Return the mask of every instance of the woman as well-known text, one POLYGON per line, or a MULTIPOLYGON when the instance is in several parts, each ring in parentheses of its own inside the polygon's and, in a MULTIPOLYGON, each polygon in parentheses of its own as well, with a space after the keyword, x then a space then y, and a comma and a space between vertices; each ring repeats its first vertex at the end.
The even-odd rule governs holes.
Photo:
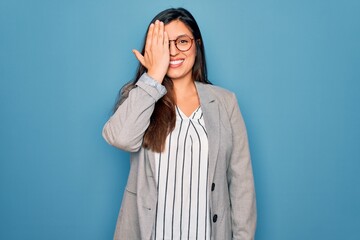
POLYGON ((116 105, 114 114, 104 126, 103 135, 108 143, 118 148, 131 152, 131 164, 129 176, 118 219, 114 239, 238 239, 247 240, 254 239, 256 220, 255 192, 246 129, 234 94, 221 88, 211 85, 207 78, 204 45, 198 25, 192 15, 182 8, 164 10, 154 18, 149 26, 142 52, 132 50, 139 61, 137 73, 133 82, 124 86, 116 105))

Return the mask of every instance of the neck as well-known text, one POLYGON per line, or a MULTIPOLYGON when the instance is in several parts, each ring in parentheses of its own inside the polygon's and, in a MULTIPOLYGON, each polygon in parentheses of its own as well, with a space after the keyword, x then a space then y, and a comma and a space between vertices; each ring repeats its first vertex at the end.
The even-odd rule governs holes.
POLYGON ((181 79, 172 79, 175 93, 182 93, 195 89, 195 86, 194 81, 193 81, 191 76, 189 76, 189 77, 181 79))
POLYGON ((190 78, 186 80, 184 79, 173 80, 174 91, 175 99, 177 105, 184 105, 181 103, 192 101, 192 99, 197 102, 193 105, 198 105, 198 101, 197 90, 194 81, 190 78))

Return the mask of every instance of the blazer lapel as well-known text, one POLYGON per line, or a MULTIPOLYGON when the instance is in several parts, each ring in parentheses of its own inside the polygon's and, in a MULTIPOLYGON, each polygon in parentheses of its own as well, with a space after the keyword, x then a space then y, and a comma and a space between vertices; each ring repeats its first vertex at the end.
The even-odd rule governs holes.
POLYGON ((219 141, 220 137, 220 126, 219 107, 218 103, 214 94, 209 86, 205 84, 199 82, 195 82, 198 93, 200 99, 200 103, 204 117, 205 126, 207 130, 208 137, 209 151, 209 181, 212 181, 214 174, 220 143, 219 141))

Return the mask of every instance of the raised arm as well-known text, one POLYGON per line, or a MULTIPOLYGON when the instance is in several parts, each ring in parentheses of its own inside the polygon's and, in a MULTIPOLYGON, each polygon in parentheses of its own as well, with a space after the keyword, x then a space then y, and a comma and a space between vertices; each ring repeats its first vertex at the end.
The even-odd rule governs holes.
POLYGON ((138 81, 135 88, 131 90, 127 99, 121 104, 112 117, 108 120, 103 129, 103 136, 108 143, 123 150, 133 152, 138 151, 142 144, 143 136, 150 122, 150 118, 154 109, 156 101, 162 97, 166 92, 166 88, 150 78, 145 72, 138 81))
POLYGON ((126 100, 122 103, 114 114, 105 125, 103 129, 103 136, 108 143, 123 150, 133 152, 138 151, 142 144, 144 134, 150 122, 150 118, 154 109, 156 101, 166 94, 166 88, 161 85, 168 68, 170 59, 169 54, 169 45, 168 36, 164 29, 164 23, 157 20, 156 22, 151 24, 148 31, 146 40, 145 49, 143 55, 137 50, 132 51, 141 64, 146 68, 147 72, 143 74, 137 82, 135 88, 131 90, 126 100))

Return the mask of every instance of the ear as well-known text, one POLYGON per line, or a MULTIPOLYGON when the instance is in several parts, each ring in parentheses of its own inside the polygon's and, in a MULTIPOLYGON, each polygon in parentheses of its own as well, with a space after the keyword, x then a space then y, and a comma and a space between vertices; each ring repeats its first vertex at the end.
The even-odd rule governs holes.
POLYGON ((202 41, 201 40, 201 39, 197 39, 196 41, 200 46, 202 41))

